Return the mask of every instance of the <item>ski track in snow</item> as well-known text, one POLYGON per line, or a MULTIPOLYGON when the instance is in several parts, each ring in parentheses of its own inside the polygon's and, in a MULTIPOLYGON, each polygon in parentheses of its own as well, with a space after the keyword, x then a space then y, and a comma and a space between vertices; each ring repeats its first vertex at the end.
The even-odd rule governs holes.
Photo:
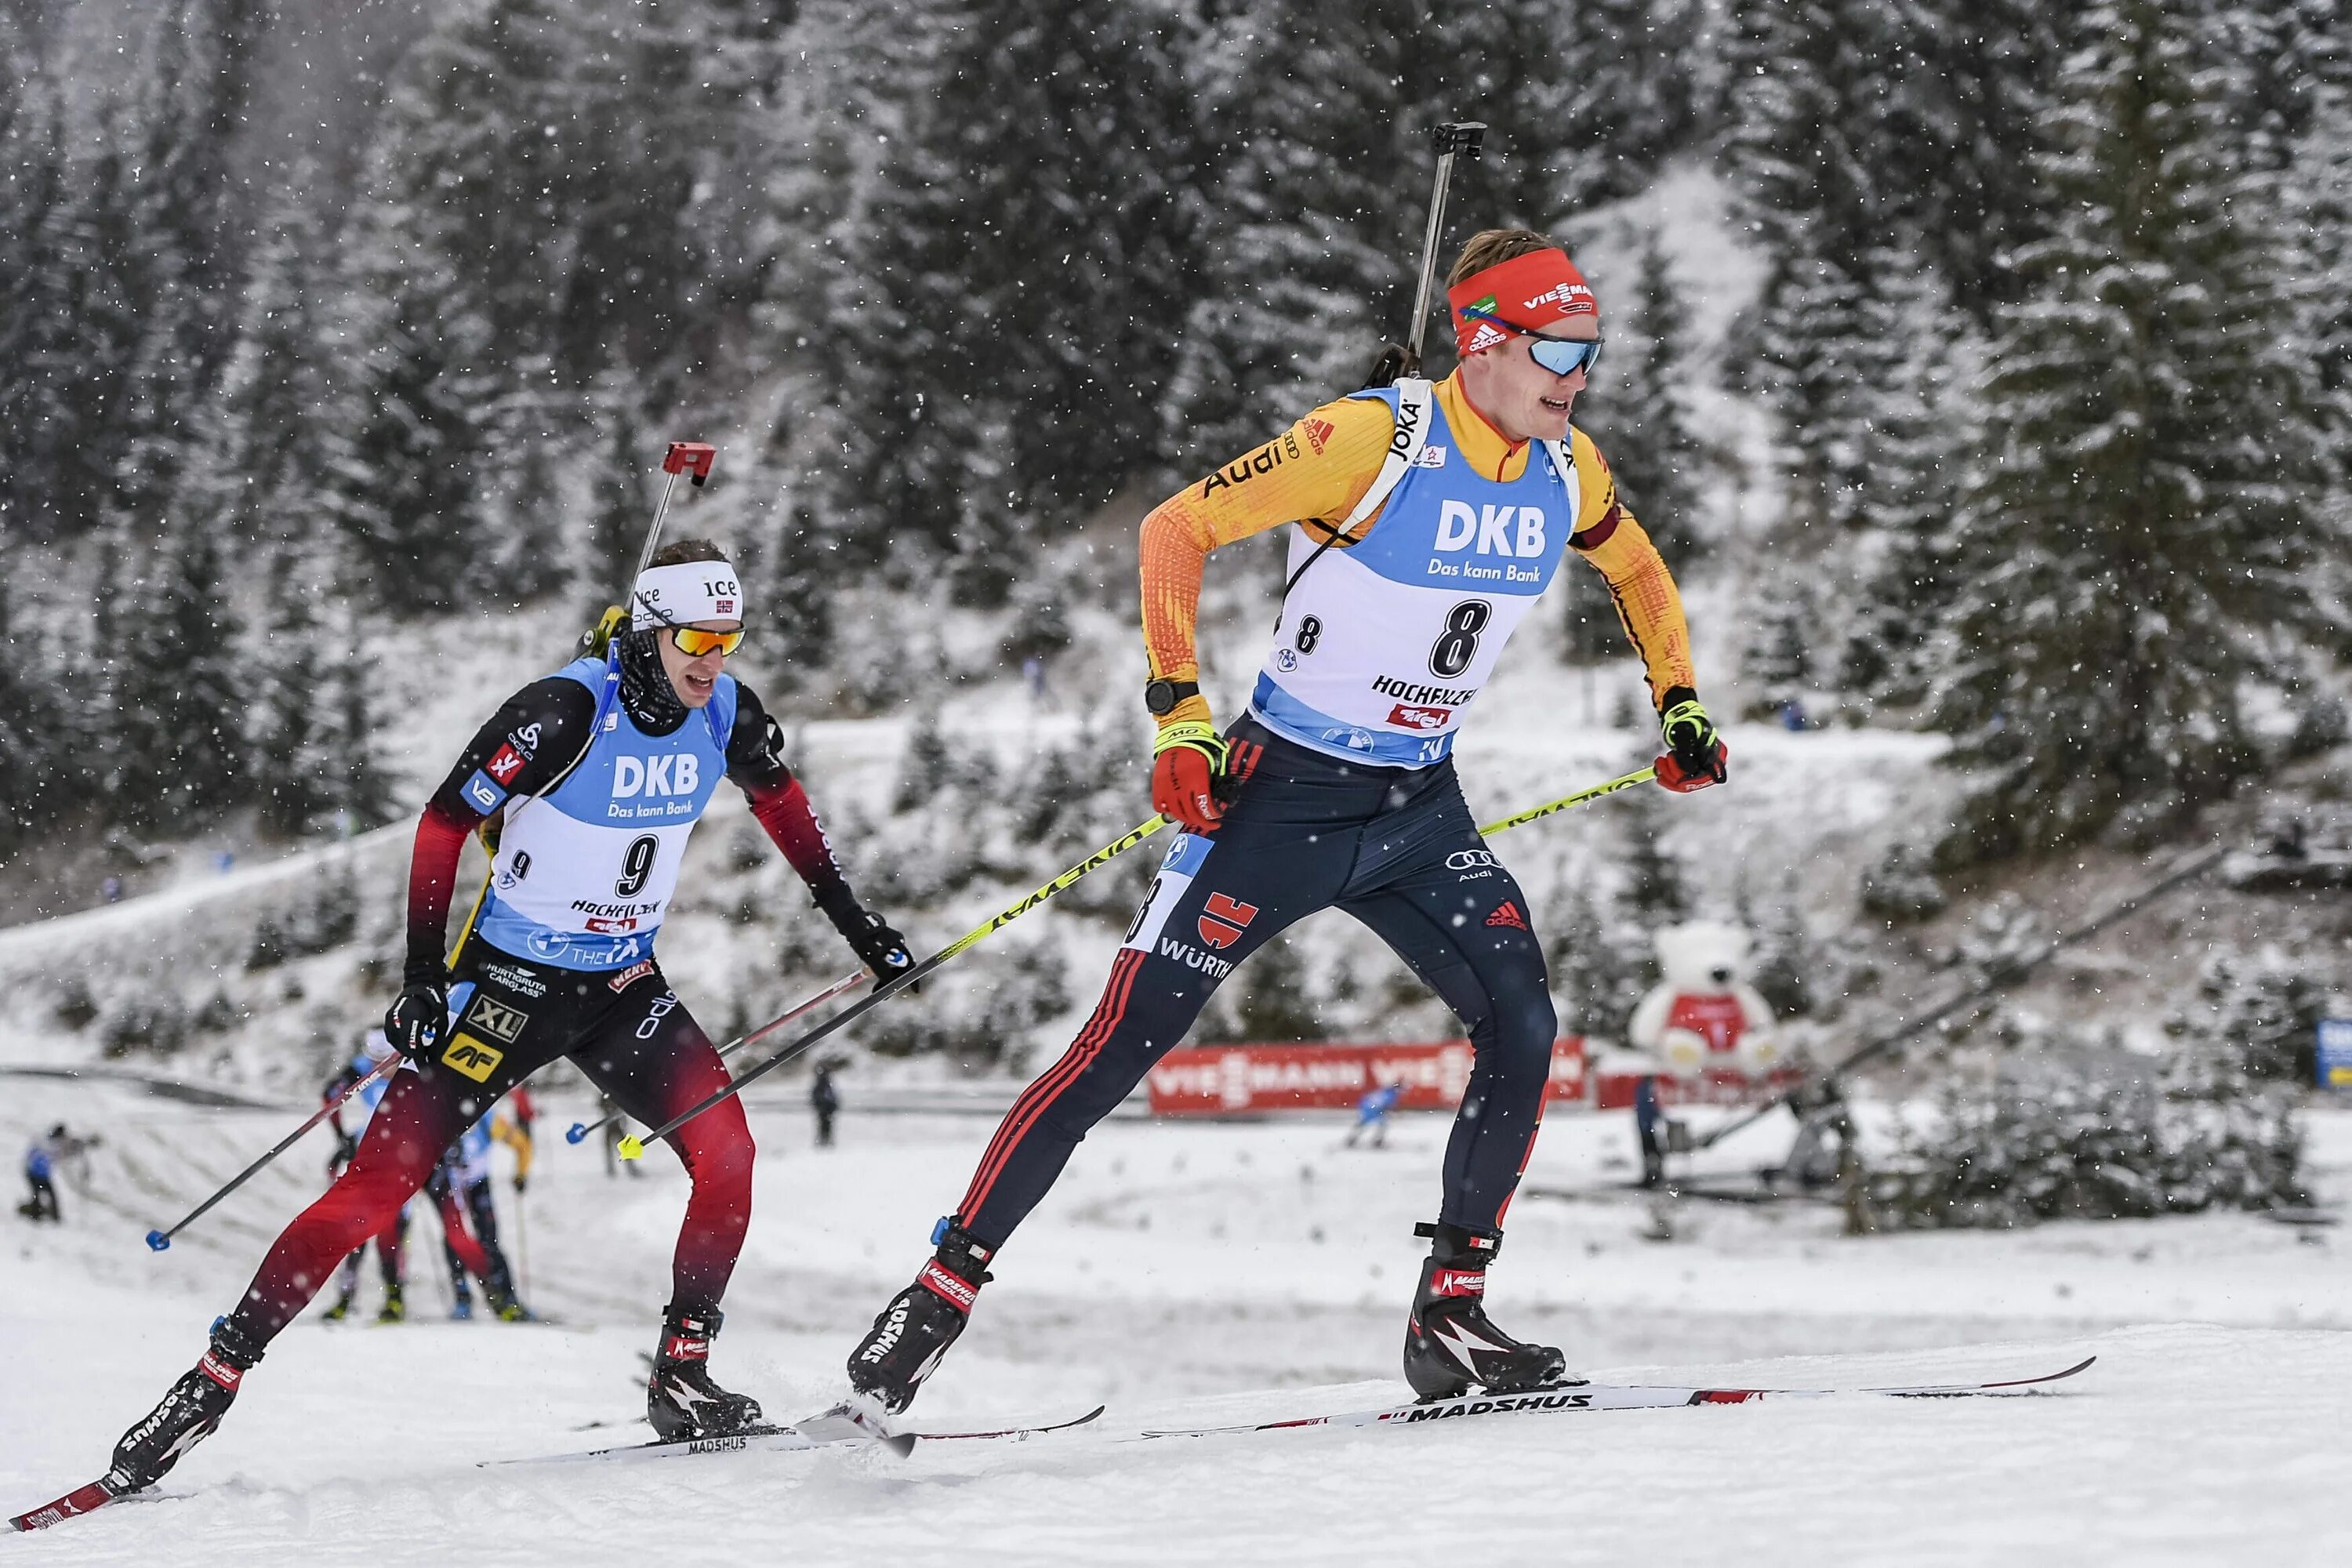
MULTIPOLYGON (((1343 1120, 1100 1128, 1007 1255, 971 1330, 914 1413, 932 1428, 1063 1417, 1108 1402, 1096 1427, 1018 1444, 690 1458, 656 1466, 478 1469, 477 1460, 565 1452, 642 1436, 639 1352, 650 1347, 685 1178, 659 1150, 641 1180, 607 1179, 596 1149, 560 1142, 575 1105, 554 1104, 529 1215, 532 1297, 562 1327, 445 1322, 436 1223, 412 1225, 408 1325, 297 1323, 251 1377, 224 1428, 146 1500, 0 1544, 8 1563, 1367 1563, 1463 1556, 1508 1563, 2317 1563, 2352 1561, 2341 1495, 2342 1391, 2352 1380, 2352 1296, 2337 1238, 2242 1216, 1848 1241, 1830 1209, 1686 1208, 1675 1243, 1644 1242, 1642 1202, 1520 1200, 1493 1299, 1506 1326, 1559 1339, 1578 1367, 1612 1381, 1846 1386, 2048 1372, 2094 1352, 2100 1364, 2057 1394, 2014 1400, 1916 1404, 1863 1399, 1451 1422, 1444 1426, 1136 1442, 1144 1426, 1259 1419, 1402 1402, 1395 1347, 1445 1128, 1442 1117, 1405 1117, 1384 1152, 1339 1150, 1343 1120)), ((10 1123, 106 1118, 90 1197, 68 1189, 69 1227, 0 1230, 1 1499, 26 1509, 97 1474, 114 1438, 192 1359, 277 1225, 314 1191, 324 1144, 306 1145, 157 1258, 138 1238, 274 1137, 282 1115, 191 1109, 107 1088, 36 1082, 10 1092, 10 1123)), ((811 1151, 803 1115, 774 1105, 754 1113, 764 1151, 751 1234, 714 1365, 786 1418, 829 1403, 854 1335, 924 1255, 924 1236, 993 1128, 984 1117, 848 1117, 842 1149, 811 1151)), ((1544 1131, 1529 1185, 1581 1187, 1613 1179, 1631 1134, 1620 1121, 1559 1115, 1544 1131)), ((2342 1197, 2352 1159, 2352 1113, 2315 1115, 2312 1158, 2323 1195, 2342 1197)), ((1726 1164, 1771 1150, 1746 1134, 1726 1164)))

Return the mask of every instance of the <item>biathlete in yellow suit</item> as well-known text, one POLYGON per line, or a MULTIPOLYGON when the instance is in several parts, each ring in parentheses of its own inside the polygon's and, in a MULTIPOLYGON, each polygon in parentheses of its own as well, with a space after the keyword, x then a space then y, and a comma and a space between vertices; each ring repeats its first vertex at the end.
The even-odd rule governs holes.
POLYGON ((1475 1047, 1475 1067, 1444 1155, 1442 1204, 1409 1316, 1403 1369, 1424 1397, 1538 1387, 1565 1377, 1562 1352, 1511 1338, 1484 1310, 1486 1275, 1538 1124, 1556 1028, 1542 955, 1521 889, 1476 833, 1450 760, 1454 736, 1513 632, 1570 552, 1601 573, 1645 669, 1667 744, 1659 780, 1680 791, 1723 781, 1726 752, 1698 700, 1682 605, 1670 572, 1616 492, 1605 461, 1569 417, 1601 342, 1594 295, 1557 243, 1525 230, 1496 230, 1473 237, 1452 269, 1449 292, 1462 363, 1442 384, 1405 381, 1319 406, 1277 437, 1164 501, 1141 524, 1142 608, 1151 674, 1145 703, 1158 721, 1152 799, 1181 829, 1129 932, 1097 1008, 1069 1050, 1015 1101, 915 1282, 889 1301, 847 1363, 853 1387, 877 1419, 906 1407, 964 1325, 991 1263, 1093 1126, 1183 1037, 1217 983, 1259 945, 1307 914, 1338 906, 1379 934, 1459 1016, 1475 1047), (1221 737, 1198 687, 1193 624, 1205 555, 1217 547, 1297 520, 1282 616, 1245 715, 1221 737))

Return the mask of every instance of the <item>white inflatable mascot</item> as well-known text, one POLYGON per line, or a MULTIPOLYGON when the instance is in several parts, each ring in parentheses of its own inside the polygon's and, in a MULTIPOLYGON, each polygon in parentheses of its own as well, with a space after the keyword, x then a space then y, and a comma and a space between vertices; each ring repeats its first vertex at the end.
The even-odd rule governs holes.
POLYGON ((1701 1079, 1709 1070, 1736 1069, 1756 1079, 1766 1076, 1783 1060, 1771 1008, 1744 978, 1749 946, 1748 933, 1733 925, 1701 921, 1660 929, 1654 940, 1664 980, 1641 1000, 1629 1025, 1629 1043, 1651 1055, 1662 1074, 1684 1080, 1701 1079))

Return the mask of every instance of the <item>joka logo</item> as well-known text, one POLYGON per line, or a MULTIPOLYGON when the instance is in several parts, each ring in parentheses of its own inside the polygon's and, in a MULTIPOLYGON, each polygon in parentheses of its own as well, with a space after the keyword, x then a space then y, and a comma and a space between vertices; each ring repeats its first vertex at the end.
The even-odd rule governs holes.
POLYGON ((1395 422, 1390 448, 1391 455, 1403 458, 1411 449, 1419 431, 1421 420, 1421 409, 1411 402, 1400 396, 1395 412, 1395 422))
POLYGON ((1529 929, 1527 921, 1515 901, 1506 900, 1488 916, 1485 923, 1487 927, 1515 929, 1524 931, 1529 929))
POLYGON ((476 1082, 485 1082, 503 1059, 503 1052, 469 1035, 458 1033, 442 1058, 443 1064, 476 1082))
POLYGON ((1240 902, 1222 893, 1212 893, 1206 900, 1204 913, 1198 918, 1198 928, 1203 941, 1211 947, 1222 950, 1236 941, 1259 911, 1257 906, 1240 902))
POLYGON ((510 744, 503 744, 484 767, 484 771, 502 785, 509 785, 525 764, 526 758, 510 744))
POLYGON ((698 759, 690 752, 646 758, 625 755, 614 758, 613 797, 616 799, 644 795, 688 795, 698 790, 698 759))
POLYGON ((518 1037, 528 1018, 528 1015, 485 994, 478 994, 466 1021, 484 1033, 511 1045, 518 1037))
POLYGON ((1393 706, 1387 721, 1390 724, 1427 731, 1442 730, 1451 718, 1451 710, 1439 707, 1421 707, 1398 704, 1393 706))

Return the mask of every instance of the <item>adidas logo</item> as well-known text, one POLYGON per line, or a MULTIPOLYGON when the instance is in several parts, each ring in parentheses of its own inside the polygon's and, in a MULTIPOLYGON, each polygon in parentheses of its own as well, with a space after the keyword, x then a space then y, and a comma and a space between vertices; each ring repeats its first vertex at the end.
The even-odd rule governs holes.
POLYGON ((1484 924, 1491 928, 1507 928, 1526 931, 1529 929, 1526 920, 1514 900, 1506 900, 1488 916, 1484 924))

